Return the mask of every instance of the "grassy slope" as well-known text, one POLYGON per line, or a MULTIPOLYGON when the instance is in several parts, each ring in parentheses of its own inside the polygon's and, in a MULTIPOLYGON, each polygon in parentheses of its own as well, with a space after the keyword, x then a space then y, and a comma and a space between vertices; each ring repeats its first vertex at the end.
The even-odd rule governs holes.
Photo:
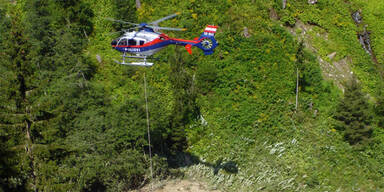
POLYGON ((295 17, 307 23, 311 23, 317 25, 315 29, 316 33, 311 36, 318 51, 318 55, 324 60, 332 62, 327 56, 333 52, 337 52, 336 56, 332 61, 337 61, 347 57, 352 58, 352 69, 353 71, 363 83, 366 92, 370 93, 374 93, 380 81, 378 77, 377 68, 369 56, 361 47, 357 39, 357 33, 363 30, 363 26, 356 26, 351 17, 352 13, 358 10, 362 10, 363 24, 368 26, 368 30, 372 31, 371 37, 374 51, 378 56, 379 61, 382 63, 381 57, 382 53, 381 47, 383 43, 378 38, 382 32, 380 28, 380 19, 377 13, 380 13, 379 8, 380 1, 371 1, 368 3, 364 1, 353 1, 349 2, 341 1, 321 1, 317 4, 312 6, 302 2, 294 1, 282 14, 287 18, 295 17), (328 33, 328 40, 325 40, 316 34, 328 33), (374 20, 378 20, 378 22, 371 22, 374 20), (374 5, 377 9, 373 8, 374 5))
MULTIPOLYGON (((220 169, 215 176, 210 168, 198 165, 191 168, 193 174, 204 174, 217 184, 228 189, 241 189, 292 190, 338 190, 349 191, 353 188, 364 190, 383 188, 377 162, 365 153, 356 153, 345 143, 341 141, 340 135, 332 130, 332 121, 329 116, 339 95, 328 84, 311 82, 311 89, 302 93, 301 101, 303 113, 299 118, 293 115, 297 42, 293 38, 280 24, 269 19, 269 8, 274 7, 283 20, 298 18, 306 22, 315 22, 330 35, 328 44, 319 44, 319 55, 324 58, 330 53, 337 51, 337 60, 350 55, 353 59, 353 70, 363 83, 367 92, 374 93, 378 78, 374 70, 374 65, 358 43, 356 36, 357 29, 350 16, 350 11, 361 6, 372 34, 374 49, 377 54, 379 62, 383 61, 381 29, 378 20, 383 17, 378 8, 383 5, 379 0, 368 3, 356 0, 349 4, 339 1, 320 1, 318 5, 313 6, 293 1, 286 10, 280 10, 279 3, 265 0, 252 1, 210 1, 192 0, 188 2, 142 0, 142 9, 138 11, 139 20, 149 21, 183 9, 183 16, 162 24, 166 26, 188 27, 189 33, 169 33, 170 35, 185 38, 192 38, 198 35, 206 24, 216 24, 220 26, 217 36, 220 44, 214 56, 205 57, 195 49, 192 57, 184 53, 183 57, 188 65, 187 69, 192 73, 202 74, 200 68, 214 69, 216 77, 208 92, 199 96, 198 101, 203 116, 209 124, 205 126, 198 123, 187 130, 190 144, 189 151, 209 163, 224 166, 226 162, 234 162, 238 169, 237 175, 220 169), (247 27, 252 36, 245 39, 241 34, 243 27, 247 27), (315 105, 312 110, 306 106, 312 101, 315 105), (315 109, 319 111, 315 118, 313 114, 315 109)), ((101 18, 113 15, 111 8, 112 1, 98 1, 93 3, 96 16, 95 25, 95 33, 91 38, 90 55, 100 54, 104 59, 99 68, 99 74, 95 80, 101 82, 116 100, 116 104, 123 101, 125 97, 140 97, 143 68, 131 70, 109 61, 118 55, 108 48, 111 38, 106 35, 113 28, 101 18), (133 78, 126 78, 127 73, 133 78)), ((175 49, 170 47, 158 54, 160 59, 154 67, 146 70, 150 79, 154 102, 170 113, 173 104, 168 77, 169 64, 167 62, 175 49)), ((312 71, 318 71, 319 67, 314 65, 312 71)), ((309 57, 308 63, 317 63, 309 57)), ((200 84, 208 83, 201 80, 200 84)))

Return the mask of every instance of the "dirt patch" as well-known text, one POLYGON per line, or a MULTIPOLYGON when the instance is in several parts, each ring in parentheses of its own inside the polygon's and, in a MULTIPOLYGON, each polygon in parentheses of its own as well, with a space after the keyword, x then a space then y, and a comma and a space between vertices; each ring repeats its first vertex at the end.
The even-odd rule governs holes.
POLYGON ((148 185, 143 188, 139 190, 134 191, 137 192, 220 192, 219 190, 215 189, 209 188, 207 184, 199 181, 193 180, 170 180, 168 181, 163 181, 159 183, 153 184, 153 190, 151 190, 151 185, 148 185))

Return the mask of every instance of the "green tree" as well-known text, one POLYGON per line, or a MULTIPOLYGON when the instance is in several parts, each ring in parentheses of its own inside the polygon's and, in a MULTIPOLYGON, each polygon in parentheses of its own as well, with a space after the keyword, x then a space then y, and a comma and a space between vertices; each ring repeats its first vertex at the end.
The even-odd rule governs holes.
POLYGON ((380 128, 384 128, 384 92, 383 88, 384 88, 383 84, 382 84, 379 89, 379 92, 377 98, 377 102, 376 102, 374 110, 378 125, 380 128))
POLYGON ((197 88, 201 94, 205 95, 209 93, 215 87, 215 83, 217 78, 217 70, 215 64, 211 63, 205 63, 203 64, 198 66, 198 68, 196 72, 196 83, 197 88))
POLYGON ((86 36, 92 32, 91 20, 92 14, 87 6, 80 1, 49 1, 31 0, 25 9, 26 13, 29 17, 26 20, 28 30, 27 34, 32 44, 32 50, 28 56, 34 64, 38 66, 33 75, 35 83, 33 89, 34 94, 30 94, 27 101, 33 110, 30 110, 31 132, 31 136, 34 142, 34 153, 33 157, 36 169, 36 188, 41 189, 48 189, 54 191, 67 191, 71 189, 72 185, 67 184, 73 177, 73 170, 66 168, 65 160, 74 152, 70 145, 65 145, 65 139, 73 127, 73 121, 78 114, 82 111, 80 100, 89 88, 87 83, 95 71, 88 58, 82 55, 82 51, 86 45, 86 36), (56 172, 59 168, 63 172, 56 172))
MULTIPOLYGON (((115 18, 121 20, 135 23, 137 19, 136 12, 135 2, 134 1, 118 0, 114 0, 113 2, 115 6, 115 18)), ((117 31, 133 27, 130 25, 126 25, 116 22, 114 22, 113 25, 116 30, 117 31)))
MULTIPOLYGON (((15 89, 12 89, 12 82, 14 75, 9 68, 10 67, 9 58, 6 54, 8 52, 0 53, 0 73, 3 74, 0 78, 0 86, 1 84, 0 93, 0 138, 0 191, 24 191, 24 186, 17 180, 21 181, 20 177, 17 176, 21 174, 16 167, 18 160, 15 153, 11 148, 13 145, 12 138, 14 131, 12 131, 12 121, 17 120, 7 113, 10 112, 9 108, 10 106, 8 102, 12 93, 15 93, 15 89), (11 182, 13 179, 13 183, 11 182)), ((11 37, 9 34, 11 30, 11 22, 10 18, 6 17, 6 10, 0 6, 0 25, 2 26, 0 29, 0 50, 6 50, 7 46, 5 42, 11 37)))
POLYGON ((170 152, 173 153, 177 151, 182 151, 186 149, 187 145, 185 127, 199 114, 199 110, 195 102, 196 98, 196 89, 193 83, 193 80, 190 74, 188 74, 186 67, 185 69, 186 62, 182 60, 182 54, 179 48, 175 48, 175 54, 172 58, 170 77, 173 87, 173 91, 175 102, 172 117, 170 117, 170 126, 168 130, 168 136, 167 141, 170 152))
POLYGON ((346 83, 344 97, 340 102, 337 108, 336 113, 334 118, 338 121, 337 129, 344 133, 344 139, 350 143, 351 145, 362 146, 369 144, 371 139, 373 130, 371 126, 372 121, 372 117, 370 109, 369 104, 366 99, 364 93, 363 93, 359 84, 355 78, 346 83))
MULTIPOLYGON (((0 53, 1 73, 0 103, 2 111, 0 115, 1 135, 3 151, 10 154, 16 153, 18 158, 14 160, 15 164, 8 164, 16 167, 22 173, 16 178, 20 187, 24 182, 32 190, 48 189, 54 191, 67 191, 69 185, 62 184, 70 180, 69 173, 64 174, 57 171, 69 154, 70 149, 62 143, 71 127, 71 122, 80 109, 76 105, 80 96, 87 90, 87 82, 91 77, 94 71, 87 58, 81 55, 81 51, 84 47, 84 34, 82 29, 90 18, 80 14, 82 19, 76 19, 74 12, 71 17, 71 6, 62 6, 51 1, 29 0, 25 5, 21 3, 9 6, 8 17, 0 17, 8 20, 9 31, 1 34, 1 46, 5 52, 0 53), (13 149, 8 151, 7 147, 13 149), (81 25, 80 29, 76 27, 81 25)), ((4 155, 4 161, 10 158, 4 155)), ((72 5, 77 8, 79 3, 72 5)))
MULTIPOLYGON (((0 118, 1 138, 4 146, 3 152, 9 154, 18 154, 19 159, 14 159, 14 163, 8 164, 5 162, 4 166, 16 166, 21 173, 18 178, 21 183, 30 183, 34 188, 33 173, 29 170, 33 170, 33 165, 30 160, 31 146, 32 141, 30 135, 30 131, 29 110, 26 98, 28 95, 29 88, 26 82, 31 77, 34 66, 28 62, 27 56, 30 46, 24 33, 25 29, 20 18, 21 11, 14 6, 10 6, 8 12, 8 17, 1 17, 3 26, 1 31, 7 29, 6 33, 1 34, 2 38, 1 46, 3 51, 0 55, 0 71, 1 75, 0 80, 1 84, 0 89, 1 94, 0 101, 0 110, 1 108, 0 118)), ((10 156, 2 156, 6 162, 10 156)), ((5 167, 5 169, 10 169, 10 167, 5 167)))

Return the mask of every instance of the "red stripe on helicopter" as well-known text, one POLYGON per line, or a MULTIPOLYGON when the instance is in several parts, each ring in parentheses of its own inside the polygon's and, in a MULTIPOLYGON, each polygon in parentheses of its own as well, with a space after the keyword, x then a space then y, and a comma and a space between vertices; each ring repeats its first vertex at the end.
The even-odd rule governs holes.
POLYGON ((159 38, 147 43, 146 43, 142 45, 123 45, 111 46, 114 47, 119 47, 136 48, 143 48, 155 45, 156 44, 160 43, 164 41, 168 41, 170 40, 184 42, 191 43, 195 44, 201 42, 196 40, 190 40, 180 39, 165 37, 168 39, 160 40, 159 38))
POLYGON ((192 43, 198 43, 201 41, 188 40, 180 39, 172 38, 169 40, 180 41, 192 43))

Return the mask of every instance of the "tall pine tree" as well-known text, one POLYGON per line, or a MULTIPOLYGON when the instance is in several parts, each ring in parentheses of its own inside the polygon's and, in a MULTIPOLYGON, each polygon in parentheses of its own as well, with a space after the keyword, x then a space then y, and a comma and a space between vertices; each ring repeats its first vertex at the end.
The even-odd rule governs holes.
POLYGON ((2 74, 0 77, 0 144, 0 191, 24 191, 23 180, 20 170, 17 169, 17 164, 20 163, 12 147, 15 147, 15 143, 13 137, 18 137, 14 133, 18 132, 13 130, 16 128, 21 128, 16 124, 22 122, 18 117, 21 116, 16 114, 14 108, 16 107, 11 103, 9 103, 9 99, 15 94, 17 87, 15 84, 16 80, 15 74, 10 69, 10 62, 9 57, 6 53, 7 46, 5 42, 10 38, 11 26, 11 19, 6 14, 6 9, 1 7, 0 8, 0 29, 0 50, 4 50, 4 52, 0 52, 0 73, 2 74))
MULTIPOLYGON (((92 31, 92 25, 90 21, 92 14, 86 4, 76 1, 66 1, 60 2, 36 0, 29 0, 25 3, 19 3, 9 6, 8 16, 1 18, 1 22, 8 20, 9 25, 3 24, 1 30, 1 48, 5 51, 0 52, 1 74, 0 121, 1 153, 11 154, 15 153, 19 159, 14 161, 21 173, 17 179, 19 189, 24 182, 29 190, 69 191, 68 182, 72 176, 56 170, 69 171, 61 167, 70 150, 62 141, 71 128, 71 123, 79 109, 76 105, 81 94, 87 90, 87 82, 95 71, 87 58, 83 56, 81 51, 87 43, 84 37, 92 31), (8 26, 9 30, 2 32, 8 26)), ((2 156, 2 160, 7 166, 8 157, 2 156)))
POLYGON ((175 97, 174 111, 170 119, 170 125, 168 131, 168 136, 167 141, 169 149, 171 153, 179 152, 185 150, 187 146, 185 127, 194 119, 199 115, 199 109, 195 103, 196 97, 196 90, 194 86, 193 81, 192 75, 188 74, 187 69, 183 66, 187 63, 182 60, 181 54, 179 48, 175 48, 175 54, 172 59, 170 79, 173 85, 174 99, 175 97))
POLYGON ((377 101, 375 107, 375 114, 377 119, 378 127, 384 129, 384 89, 384 83, 382 83, 382 84, 377 97, 377 101))
POLYGON ((373 130, 371 126, 372 120, 372 116, 369 105, 365 96, 362 91, 360 86, 355 78, 354 78, 347 82, 345 88, 344 97, 339 104, 334 118, 338 121, 337 129, 344 133, 344 139, 349 142, 350 145, 360 146, 364 146, 370 143, 371 138, 373 130))
MULTIPOLYGON (((9 154, 16 153, 19 158, 17 161, 19 169, 23 174, 19 174, 19 178, 22 183, 28 183, 29 188, 35 189, 34 174, 34 166, 31 153, 32 151, 32 142, 30 128, 31 122, 29 119, 30 115, 29 110, 31 109, 28 105, 26 98, 29 94, 29 86, 27 82, 33 75, 34 65, 31 64, 27 58, 30 48, 30 46, 24 33, 25 29, 21 20, 22 11, 19 6, 9 6, 6 19, 9 20, 9 29, 6 33, 2 34, 2 43, 3 51, 0 55, 1 73, 1 83, 0 90, 1 94, 0 101, 1 108, 0 119, 0 125, 3 133, 7 133, 3 137, 6 146, 12 147, 12 151, 8 151, 9 154)), ((8 25, 2 25, 5 27, 8 25)))
POLYGON ((72 121, 76 116, 80 109, 77 105, 81 96, 88 90, 87 85, 89 80, 92 76, 94 70, 87 58, 82 55, 82 50, 86 44, 85 35, 92 33, 92 26, 90 20, 92 13, 88 7, 80 1, 55 1, 29 0, 24 10, 27 15, 25 22, 28 29, 26 33, 32 45, 31 51, 28 55, 32 64, 36 66, 32 78, 27 81, 31 93, 26 98, 27 103, 30 108, 29 113, 30 128, 31 132, 30 136, 33 142, 33 149, 34 172, 34 182, 37 189, 47 189, 53 191, 69 191, 71 186, 67 184, 74 176, 69 174, 71 170, 66 168, 64 164, 65 160, 73 150, 68 146, 64 144, 64 140, 68 133, 72 128, 72 121))

